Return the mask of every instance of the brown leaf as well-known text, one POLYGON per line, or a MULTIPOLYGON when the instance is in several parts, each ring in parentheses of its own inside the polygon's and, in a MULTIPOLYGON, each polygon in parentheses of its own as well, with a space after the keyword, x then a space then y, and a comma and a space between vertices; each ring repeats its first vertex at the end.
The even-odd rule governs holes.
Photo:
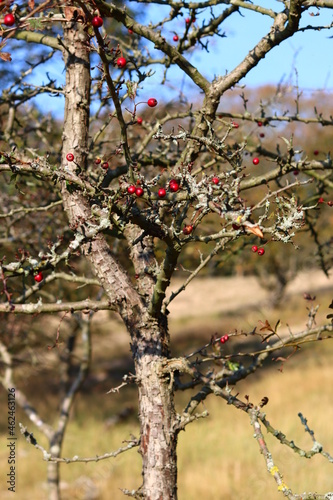
POLYGON ((260 331, 269 331, 273 333, 275 333, 267 319, 266 320, 264 324, 260 319, 259 324, 260 322, 262 326, 263 325, 261 329, 260 327, 260 331))
POLYGON ((316 298, 316 296, 311 296, 310 294, 306 293, 303 294, 304 299, 310 301, 314 301, 316 298))
POLYGON ((7 62, 8 61, 12 61, 11 54, 6 52, 0 52, 0 57, 2 60, 7 62))
POLYGON ((262 239, 264 236, 259 226, 249 226, 245 225, 245 227, 247 231, 252 233, 262 239))

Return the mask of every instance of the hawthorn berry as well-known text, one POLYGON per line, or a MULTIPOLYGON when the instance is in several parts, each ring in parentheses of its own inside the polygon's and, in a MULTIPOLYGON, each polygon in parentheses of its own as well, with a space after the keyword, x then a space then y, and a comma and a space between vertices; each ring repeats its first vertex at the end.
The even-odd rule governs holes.
POLYGON ((318 203, 321 204, 325 202, 323 198, 321 196, 318 200, 318 203))
POLYGON ((39 273, 34 276, 34 280, 38 283, 39 283, 43 280, 43 276, 42 272, 37 272, 39 273))
POLYGON ((170 191, 175 192, 177 192, 179 189, 179 183, 174 179, 172 179, 169 183, 169 187, 170 191))
POLYGON ((70 162, 72 162, 74 159, 74 155, 72 153, 68 153, 66 156, 66 159, 70 162))
POLYGON ((191 225, 188 225, 184 226, 183 230, 183 234, 186 235, 187 235, 191 234, 193 230, 193 226, 191 225))
POLYGON ((319 150, 315 150, 314 149, 313 154, 317 156, 319 154, 319 150))
POLYGON ((188 26, 191 22, 191 19, 190 18, 186 18, 185 21, 185 22, 188 26))
POLYGON ((229 336, 227 335, 225 335, 220 338, 220 342, 223 343, 227 342, 229 340, 229 336))
POLYGON ((131 35, 133 34, 133 30, 132 29, 128 29, 128 34, 131 35))
POLYGON ((265 251, 264 248, 259 248, 258 251, 258 255, 260 256, 264 255, 265 251))
POLYGON ((124 68, 127 62, 125 58, 123 57, 119 57, 116 62, 116 63, 119 69, 120 68, 124 68))
POLYGON ((108 169, 109 165, 110 164, 106 161, 102 163, 101 167, 106 170, 108 169))
POLYGON ((139 197, 143 196, 144 192, 144 190, 139 186, 135 188, 135 193, 137 197, 139 197))
POLYGON ((165 188, 161 188, 158 190, 158 194, 159 198, 164 198, 166 196, 166 192, 165 188))
POLYGON ((252 252, 256 253, 258 251, 258 247, 255 245, 253 245, 251 249, 252 251, 252 252))
POLYGON ((94 18, 93 16, 92 23, 93 27, 98 28, 100 28, 103 24, 103 19, 99 16, 95 16, 94 18))
POLYGON ((240 228, 240 226, 234 223, 233 222, 232 227, 234 230, 239 230, 240 228))
POLYGON ((213 184, 217 185, 218 183, 219 185, 219 178, 215 177, 213 177, 212 180, 213 184))
POLYGON ((239 128, 239 124, 236 122, 232 122, 231 124, 234 128, 238 129, 236 128, 239 128))
POLYGON ((259 135, 262 139, 263 137, 264 139, 265 135, 264 133, 260 133, 259 135))
POLYGON ((3 23, 7 26, 13 26, 15 23, 15 18, 13 14, 11 13, 7 14, 4 17, 3 23))
POLYGON ((127 192, 130 194, 134 194, 136 190, 136 187, 134 185, 130 185, 129 187, 128 185, 127 192))
POLYGON ((101 163, 101 159, 100 158, 96 158, 95 160, 95 164, 98 165, 101 163))
POLYGON ((331 200, 327 202, 327 205, 331 207, 333 206, 333 200, 332 202, 331 200))
POLYGON ((263 123, 260 121, 257 122, 258 127, 262 127, 263 123))
POLYGON ((299 174, 299 172, 300 171, 297 170, 293 171, 293 174, 296 176, 300 175, 299 174))
POLYGON ((158 103, 156 99, 154 98, 149 98, 147 102, 148 106, 151 107, 155 107, 157 104, 158 103))
POLYGON ((177 36, 176 33, 173 37, 173 41, 178 42, 179 40, 178 34, 177 36))
POLYGON ((140 126, 142 124, 143 120, 141 117, 137 117, 137 122, 140 126))
POLYGON ((259 158, 256 157, 252 159, 254 160, 252 161, 254 165, 258 165, 260 161, 259 158))

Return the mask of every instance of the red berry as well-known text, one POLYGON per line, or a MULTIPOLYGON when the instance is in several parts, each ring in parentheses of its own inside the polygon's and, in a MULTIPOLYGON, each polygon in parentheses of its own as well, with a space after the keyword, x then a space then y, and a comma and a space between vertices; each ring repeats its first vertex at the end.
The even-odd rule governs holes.
POLYGON ((141 187, 137 187, 135 190, 135 193, 137 197, 139 197, 143 196, 144 192, 144 191, 141 187))
POLYGON ((220 338, 220 341, 223 345, 225 343, 225 339, 224 336, 220 338))
POLYGON ((333 205, 333 201, 328 201, 327 204, 328 206, 332 207, 333 205))
POLYGON ((101 163, 101 159, 100 158, 96 158, 95 160, 95 164, 98 165, 101 163))
POLYGON ((128 30, 129 35, 132 35, 133 34, 133 30, 129 29, 128 30))
POLYGON ((292 173, 296 176, 300 175, 299 174, 299 171, 297 170, 296 170, 292 173))
POLYGON ((263 123, 260 121, 257 122, 258 127, 262 127, 263 123))
POLYGON ((254 158, 253 159, 253 163, 254 165, 258 165, 260 160, 258 160, 260 159, 256 157, 254 158))
POLYGON ((68 153, 66 156, 66 159, 70 162, 72 162, 74 159, 74 155, 72 153, 68 153))
POLYGON ((251 249, 252 251, 252 252, 256 253, 258 251, 258 247, 255 245, 253 245, 251 249))
POLYGON ((7 26, 13 26, 15 23, 15 18, 13 14, 11 13, 7 14, 4 17, 3 23, 7 26))
POLYGON ((170 181, 169 186, 170 191, 175 192, 177 192, 179 189, 179 185, 177 181, 173 179, 173 180, 170 181))
POLYGON ((137 122, 140 126, 142 124, 143 120, 141 117, 137 117, 137 122))
POLYGON ((317 156, 319 154, 319 150, 314 150, 313 154, 317 156))
POLYGON ((191 22, 191 19, 190 18, 186 18, 185 21, 185 22, 188 26, 191 22))
POLYGON ((106 161, 102 163, 101 167, 106 170, 108 169, 109 165, 110 164, 106 161))
POLYGON ((124 68, 127 62, 125 58, 124 57, 120 57, 118 58, 116 63, 119 68, 124 68))
POLYGON ((236 128, 239 128, 239 124, 236 122, 232 122, 231 124, 234 128, 238 129, 236 128))
POLYGON ((264 248, 259 248, 258 251, 258 255, 260 256, 264 255, 265 251, 264 248))
POLYGON ((128 185, 127 192, 130 194, 134 194, 136 190, 136 187, 134 185, 130 185, 129 187, 128 185))
POLYGON ((318 200, 318 203, 321 204, 325 202, 323 198, 321 196, 318 200))
POLYGON ((149 98, 147 102, 148 106, 151 107, 155 107, 157 104, 158 103, 156 99, 154 98, 149 98))
POLYGON ((259 135, 262 139, 263 137, 264 139, 265 135, 264 133, 260 133, 259 135))
POLYGON ((191 225, 188 225, 184 226, 183 230, 183 234, 186 235, 187 235, 191 234, 193 230, 193 226, 191 225))
POLYGON ((177 36, 176 33, 173 37, 173 41, 178 42, 179 40, 178 34, 177 36))
POLYGON ((38 274, 34 276, 34 280, 39 283, 43 280, 43 276, 42 272, 39 272, 38 274))
POLYGON ((95 16, 92 20, 92 25, 96 28, 98 28, 102 26, 103 24, 103 19, 99 16, 95 16))
POLYGON ((215 185, 219 184, 219 178, 215 177, 214 178, 213 176, 212 181, 215 185))
POLYGON ((236 224, 232 224, 232 228, 235 230, 239 230, 240 228, 240 226, 236 224))
POLYGON ((166 192, 165 188, 160 188, 158 191, 158 195, 160 198, 164 198, 166 196, 166 192))
POLYGON ((224 342, 227 342, 229 339, 229 335, 225 334, 227 335, 225 335, 222 337, 224 340, 224 342))

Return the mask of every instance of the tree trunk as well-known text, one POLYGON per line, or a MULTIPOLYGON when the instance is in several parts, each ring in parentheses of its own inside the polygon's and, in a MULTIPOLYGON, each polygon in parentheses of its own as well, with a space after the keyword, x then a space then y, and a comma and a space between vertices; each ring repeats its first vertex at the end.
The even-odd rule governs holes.
MULTIPOLYGON (((125 271, 113 256, 104 235, 100 233, 89 242, 81 245, 81 250, 90 262, 111 303, 115 304, 131 336, 131 344, 139 392, 139 412, 141 427, 141 445, 143 484, 141 492, 144 498, 151 500, 158 499, 163 500, 177 498, 177 482, 176 437, 173 432, 173 426, 175 419, 175 412, 172 389, 169 378, 162 374, 160 369, 162 361, 169 357, 169 339, 166 323, 166 318, 161 316, 161 321, 151 318, 147 312, 150 297, 140 295, 125 271)), ((83 171, 86 166, 88 141, 90 75, 89 54, 87 47, 88 37, 79 25, 64 29, 64 57, 66 70, 65 111, 63 138, 62 165, 75 174, 78 164, 83 171), (72 151, 76 162, 68 162, 65 155, 72 151)), ((70 190, 64 181, 62 189, 64 207, 68 215, 69 221, 81 233, 94 223, 89 202, 86 196, 77 189, 70 190)), ((153 289, 148 279, 146 290, 150 296, 153 289)))
MULTIPOLYGON (((60 500, 60 476, 59 463, 49 462, 47 464, 47 474, 48 496, 48 500, 60 500)), ((51 444, 49 451, 53 457, 60 457, 61 444, 56 442, 51 444)))
POLYGON ((140 328, 135 335, 135 340, 132 345, 132 350, 135 363, 137 383, 139 392, 139 413, 141 428, 141 435, 140 452, 142 456, 143 466, 142 470, 143 478, 143 494, 145 499, 154 500, 177 499, 177 457, 176 453, 177 435, 172 431, 176 416, 174 407, 173 390, 169 377, 161 374, 161 362, 169 357, 169 339, 166 327, 149 318, 141 323, 140 328))

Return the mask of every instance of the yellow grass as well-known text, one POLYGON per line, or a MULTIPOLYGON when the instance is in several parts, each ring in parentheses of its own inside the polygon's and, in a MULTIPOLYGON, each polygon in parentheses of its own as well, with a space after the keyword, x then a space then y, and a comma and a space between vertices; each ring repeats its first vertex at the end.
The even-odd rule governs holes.
MULTIPOLYGON (((179 500, 211 499, 216 500, 273 500, 283 498, 271 476, 267 471, 247 415, 211 395, 198 411, 209 410, 209 417, 192 423, 179 436, 178 462, 179 466, 179 500)), ((302 412, 323 448, 333 455, 333 408, 332 369, 333 343, 328 340, 303 348, 290 359, 282 373, 278 370, 279 364, 272 364, 238 385, 236 389, 242 399, 248 395, 252 403, 258 404, 265 395, 269 398, 269 403, 264 409, 271 424, 306 450, 312 447, 311 437, 304 430, 297 415, 302 412)), ((68 457, 76 455, 82 457, 100 455, 118 448, 133 435, 138 436, 139 430, 136 413, 125 423, 107 427, 106 418, 120 411, 124 405, 135 404, 136 393, 134 388, 121 390, 120 394, 105 395, 111 383, 107 381, 102 389, 83 393, 79 397, 67 431, 62 455, 68 457)), ((91 500, 95 498, 118 500, 125 498, 120 488, 135 489, 141 484, 141 469, 140 456, 136 448, 113 459, 96 463, 61 465, 61 487, 63 499, 91 500)), ((264 431, 273 459, 283 475, 285 483, 297 493, 309 491, 322 493, 333 490, 332 465, 320 455, 310 460, 303 459, 278 442, 264 431)), ((20 436, 17 445, 17 490, 14 495, 6 490, 5 475, 8 468, 5 445, 6 431, 1 437, 0 466, 1 473, 0 492, 2 499, 24 500, 30 498, 41 500, 47 498, 46 479, 46 464, 39 453, 20 436)), ((223 316, 223 327, 218 313, 209 320, 205 318, 182 322, 179 316, 171 326, 175 351, 190 352, 193 346, 202 345, 216 329, 234 324, 236 312, 223 316)), ((127 338, 121 344, 119 336, 102 335, 98 340, 94 360, 96 373, 101 355, 110 347, 116 360, 128 353, 127 338)), ((42 373, 33 378, 36 405, 42 398, 45 415, 49 407, 49 416, 56 412, 56 398, 47 388, 50 382, 42 373)), ((243 318, 238 310, 237 324, 243 327, 267 316, 275 321, 279 313, 257 309, 243 318)), ((31 424, 21 410, 17 408, 17 420, 27 425, 41 444, 47 445, 41 434, 31 424)), ((291 300, 288 306, 293 310, 295 321, 300 321, 300 311, 304 311, 304 301, 296 305, 291 300)), ((176 396, 177 410, 181 410, 189 398, 181 393, 176 396)), ((1 394, 2 430, 5 417, 5 394, 1 394)), ((329 293, 322 297, 322 302, 329 303, 329 293)))

